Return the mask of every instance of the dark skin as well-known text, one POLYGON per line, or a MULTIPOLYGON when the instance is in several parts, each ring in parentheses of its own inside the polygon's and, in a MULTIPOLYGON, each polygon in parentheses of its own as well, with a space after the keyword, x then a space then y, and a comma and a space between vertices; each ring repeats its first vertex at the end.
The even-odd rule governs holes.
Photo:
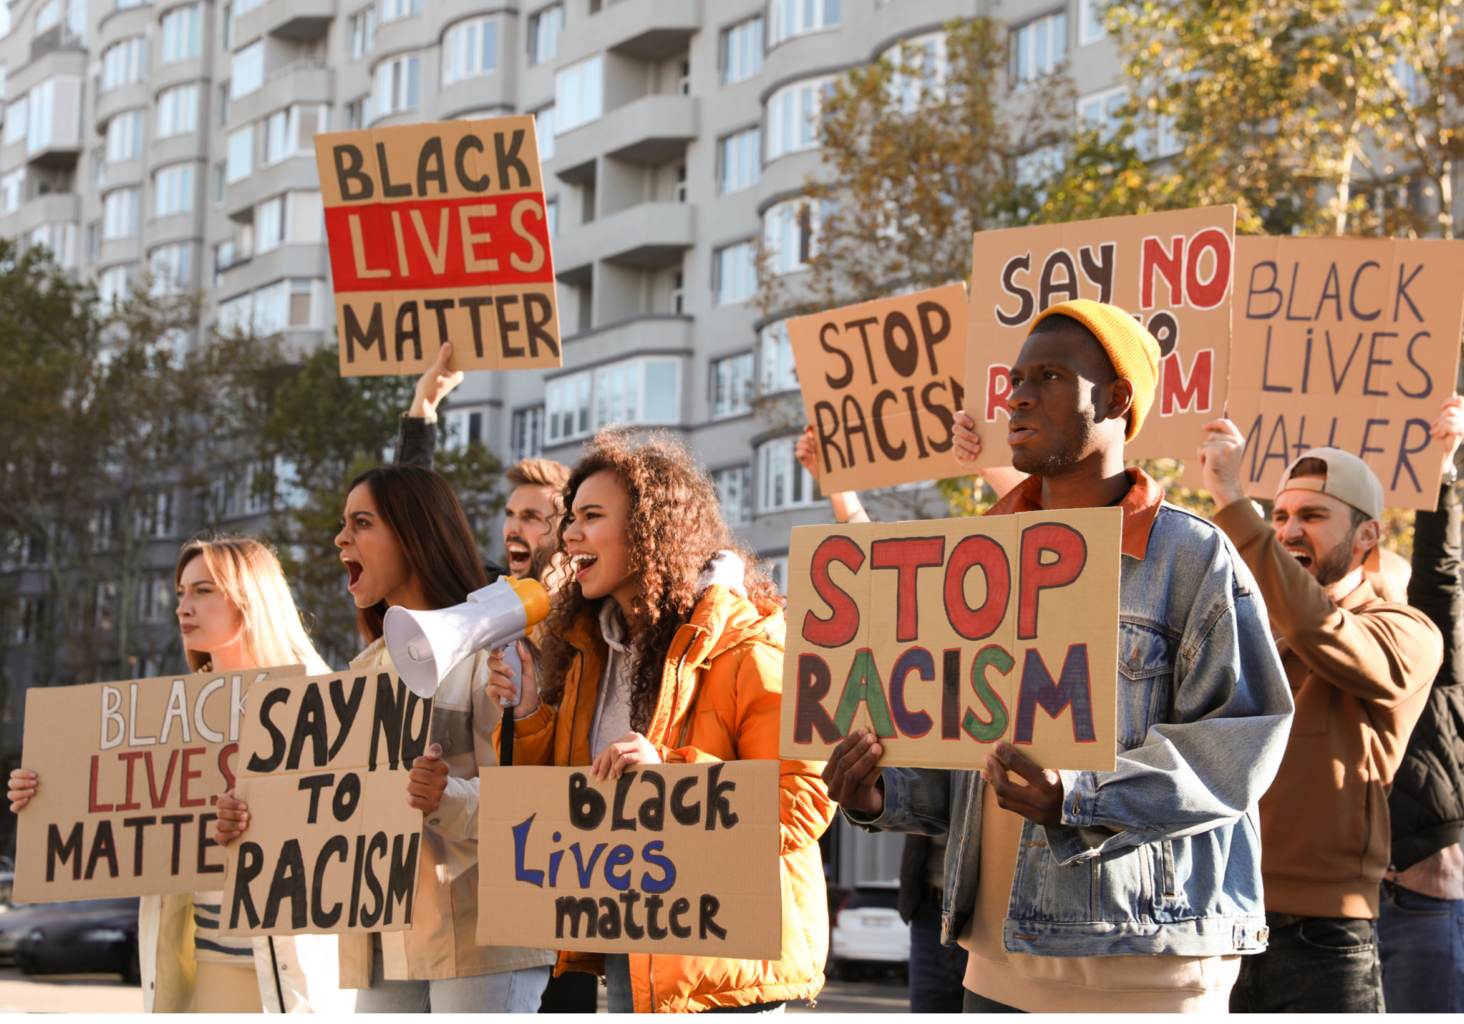
MULTIPOLYGON (((1029 336, 1011 370, 1011 423, 1007 438, 1016 468, 1042 478, 1041 506, 1053 510, 1109 506, 1122 499, 1130 488, 1123 462, 1124 443, 1134 392, 1131 381, 1117 376, 1103 348, 1085 333, 1063 330, 1029 336)), ((1000 807, 1042 825, 1061 824, 1064 789, 1059 773, 1038 766, 1004 740, 985 758, 981 778, 990 785, 1000 807)), ((834 749, 821 775, 834 801, 857 812, 877 817, 884 809, 884 789, 878 762, 884 749, 869 729, 857 728, 834 749)), ((968 460, 980 452, 980 437, 958 422, 954 428, 957 443, 968 460)))

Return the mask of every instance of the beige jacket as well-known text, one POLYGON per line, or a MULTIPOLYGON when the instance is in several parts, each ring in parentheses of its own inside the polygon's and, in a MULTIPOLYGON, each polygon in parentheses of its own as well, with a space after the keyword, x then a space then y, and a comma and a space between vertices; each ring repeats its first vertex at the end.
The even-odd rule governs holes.
MULTIPOLYGON (((431 742, 440 744, 450 773, 440 807, 424 824, 424 842, 410 931, 378 933, 387 980, 436 980, 504 972, 554 964, 554 951, 515 947, 485 947, 476 945, 478 898, 477 820, 479 799, 479 768, 497 764, 491 737, 501 713, 486 691, 489 673, 486 653, 479 652, 450 671, 434 699, 431 742)), ((372 970, 372 935, 339 935, 340 981, 341 988, 370 988, 372 970)), ((380 638, 351 662, 352 668, 390 666, 392 659, 380 638)))
MULTIPOLYGON (((332 935, 296 935, 253 939, 255 953, 253 961, 241 960, 255 969, 265 1012, 308 1013, 353 1013, 355 993, 339 988, 336 937, 332 935)), ((143 897, 139 907, 139 954, 144 1013, 194 1013, 197 963, 194 953, 195 930, 192 893, 143 897)))

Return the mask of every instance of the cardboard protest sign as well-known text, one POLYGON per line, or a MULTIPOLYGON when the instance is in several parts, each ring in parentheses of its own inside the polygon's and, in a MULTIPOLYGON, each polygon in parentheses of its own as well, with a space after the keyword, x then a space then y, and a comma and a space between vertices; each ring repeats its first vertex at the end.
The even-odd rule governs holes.
POLYGON ((975 233, 974 238, 966 387, 967 409, 984 441, 978 466, 1011 465, 1010 450, 1005 443, 1011 368, 1036 314, 1056 303, 1081 298, 1119 305, 1146 325, 1160 345, 1162 360, 1155 404, 1139 434, 1126 446, 1126 459, 1193 458, 1200 441, 1198 427, 1224 410, 1228 372, 1235 207, 1217 207, 975 233))
POLYGON ((780 756, 791 759, 821 760, 854 729, 866 726, 881 739, 883 765, 975 769, 999 739, 1009 740, 1045 769, 1112 770, 1115 765, 1118 608, 1122 511, 1116 507, 916 522, 794 527, 790 546, 780 756))
POLYGON ((825 493, 882 487, 960 475, 968 471, 951 455, 953 412, 964 407, 964 360, 962 349, 966 336, 967 303, 964 285, 956 284, 791 319, 787 324, 808 421, 815 429, 821 466, 820 486, 825 493))
POLYGON ((302 675, 304 666, 296 665, 242 672, 198 674, 29 690, 27 695, 22 765, 38 774, 36 795, 18 816, 14 899, 22 903, 217 890, 224 875, 224 858, 211 839, 215 798, 234 785, 246 696, 252 683, 302 675))
POLYGON ((1464 241, 1245 237, 1237 239, 1234 334, 1228 415, 1248 438, 1241 481, 1248 495, 1272 498, 1285 466, 1310 447, 1332 446, 1360 455, 1378 475, 1388 507, 1435 509, 1446 449, 1427 432, 1455 385, 1464 308, 1464 241))
POLYGON ((341 375, 418 374, 432 363, 443 341, 454 343, 452 369, 520 369, 561 366, 557 300, 534 117, 518 116, 485 120, 458 120, 314 136, 336 299, 341 375))
POLYGON ((250 805, 251 821, 243 836, 229 845, 224 883, 222 935, 248 935, 393 931, 410 929, 421 854, 422 811, 409 807, 406 786, 412 761, 426 750, 430 739, 432 703, 409 692, 392 669, 364 667, 340 673, 256 685, 251 692, 241 748, 236 796, 250 805))
POLYGON ((478 944, 524 946, 576 951, 679 954, 776 961, 781 955, 781 915, 779 762, 734 761, 713 763, 644 765, 602 782, 585 768, 555 767, 482 768, 481 792, 496 794, 480 806, 478 944))

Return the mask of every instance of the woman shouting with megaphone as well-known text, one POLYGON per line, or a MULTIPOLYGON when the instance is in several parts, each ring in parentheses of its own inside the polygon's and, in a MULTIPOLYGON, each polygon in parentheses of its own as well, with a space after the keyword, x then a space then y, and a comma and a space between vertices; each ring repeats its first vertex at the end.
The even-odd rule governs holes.
MULTIPOLYGON (((599 778, 619 777, 629 765, 778 758, 784 623, 778 591, 760 571, 746 564, 722 516, 715 487, 679 444, 664 438, 639 445, 607 433, 598 437, 569 480, 558 548, 573 575, 541 635, 546 638, 539 659, 522 658, 523 696, 516 712, 515 765, 590 766, 599 778)), ((609 1012, 688 1012, 730 1007, 751 1012, 779 1010, 788 999, 812 998, 821 990, 828 943, 827 895, 817 842, 835 811, 814 763, 783 760, 781 772, 782 958, 765 963, 699 956, 560 953, 557 972, 580 970, 605 974, 609 1012)), ((521 681, 496 652, 490 693, 518 701, 521 681)))
MULTIPOLYGON (((514 947, 487 947, 475 945, 478 899, 477 828, 479 767, 496 764, 491 733, 501 714, 487 693, 489 669, 486 655, 478 651, 445 673, 435 694, 429 751, 414 761, 404 799, 424 812, 423 849, 410 931, 339 936, 342 987, 357 988, 356 1012, 537 1013, 555 955, 551 951, 514 947)), ((392 666, 383 635, 383 622, 390 606, 417 611, 455 607, 488 582, 466 514, 448 483, 433 471, 412 465, 370 469, 351 483, 336 544, 348 574, 360 632, 370 645, 350 664, 354 667, 392 666)), ((247 827, 248 811, 240 801, 219 800, 219 842, 228 842, 247 827)))

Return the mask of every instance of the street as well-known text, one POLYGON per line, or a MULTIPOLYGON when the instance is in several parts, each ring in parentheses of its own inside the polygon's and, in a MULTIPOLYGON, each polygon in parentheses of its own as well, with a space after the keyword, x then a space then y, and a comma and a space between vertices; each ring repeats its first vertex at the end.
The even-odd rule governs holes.
MULTIPOLYGON (((0 968, 0 1013, 142 1013, 142 995, 140 987, 123 985, 114 975, 64 975, 29 978, 14 968, 0 968)), ((884 977, 855 981, 829 980, 812 1010, 804 1004, 788 1005, 789 1013, 905 1013, 908 1007, 908 990, 902 978, 884 977)), ((605 1009, 601 998, 601 1013, 605 1009)))

